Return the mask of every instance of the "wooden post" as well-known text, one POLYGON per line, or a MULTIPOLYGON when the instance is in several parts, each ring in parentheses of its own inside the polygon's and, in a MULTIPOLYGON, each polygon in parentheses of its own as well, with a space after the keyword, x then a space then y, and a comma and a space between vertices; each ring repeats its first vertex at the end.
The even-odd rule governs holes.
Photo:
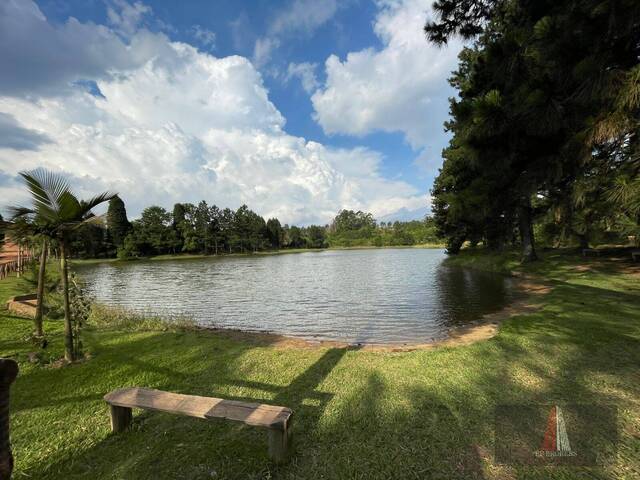
POLYGON ((0 480, 10 480, 13 468, 13 458, 10 445, 9 422, 10 417, 9 412, 9 400, 10 386, 14 381, 18 373, 18 366, 16 362, 10 359, 4 359, 0 358, 0 480))
POLYGON ((292 419, 291 416, 285 424, 283 430, 277 429, 268 429, 268 446, 269 456, 274 463, 278 464, 282 463, 287 459, 291 441, 291 426, 290 424, 292 419))
POLYGON ((112 432, 117 433, 124 431, 128 428, 132 420, 132 409, 127 407, 122 407, 113 405, 109 405, 110 409, 111 422, 111 426, 112 432))

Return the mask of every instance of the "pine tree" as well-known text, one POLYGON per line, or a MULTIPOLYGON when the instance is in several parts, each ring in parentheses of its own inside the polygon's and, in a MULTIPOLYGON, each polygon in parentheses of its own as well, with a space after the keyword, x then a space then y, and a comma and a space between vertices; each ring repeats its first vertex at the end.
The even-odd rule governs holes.
POLYGON ((127 218, 126 208, 124 202, 117 196, 110 200, 107 213, 107 226, 109 234, 113 243, 117 248, 121 248, 124 244, 124 240, 131 229, 131 225, 127 218))

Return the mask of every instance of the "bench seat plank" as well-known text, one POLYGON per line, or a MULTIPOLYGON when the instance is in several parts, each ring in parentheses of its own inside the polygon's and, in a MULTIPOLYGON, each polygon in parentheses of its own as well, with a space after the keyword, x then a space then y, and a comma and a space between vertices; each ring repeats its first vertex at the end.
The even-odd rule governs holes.
POLYGON ((215 398, 181 394, 145 388, 134 387, 116 390, 104 396, 104 400, 111 405, 129 408, 140 408, 190 416, 204 419, 219 418, 242 422, 248 425, 267 428, 284 430, 292 411, 288 408, 284 407, 215 398))

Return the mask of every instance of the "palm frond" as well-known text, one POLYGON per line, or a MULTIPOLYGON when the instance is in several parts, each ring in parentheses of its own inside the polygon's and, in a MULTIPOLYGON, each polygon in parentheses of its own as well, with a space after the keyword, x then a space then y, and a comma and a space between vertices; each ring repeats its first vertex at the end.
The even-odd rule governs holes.
POLYGON ((83 214, 83 209, 79 200, 69 191, 65 191, 60 196, 58 200, 58 220, 63 223, 81 221, 83 214))
POLYGON ((70 187, 65 177, 54 172, 40 168, 29 172, 20 172, 28 187, 31 193, 34 204, 34 208, 43 219, 52 220, 56 218, 60 207, 59 203, 61 198, 65 193, 70 192, 70 187))
POLYGON ((105 215, 95 215, 91 214, 84 219, 80 222, 68 226, 70 230, 74 230, 86 224, 95 225, 104 228, 106 227, 105 215))
POLYGON ((16 243, 20 243, 24 239, 33 235, 37 233, 34 222, 29 221, 24 217, 18 219, 15 221, 5 224, 7 225, 3 229, 7 236, 12 239, 16 243))
POLYGON ((97 195, 86 201, 81 201, 81 204, 84 215, 88 214, 92 209, 101 204, 112 199, 117 196, 117 193, 105 192, 97 195))
POLYGON ((10 221, 15 221, 21 218, 34 216, 37 214, 36 210, 26 207, 16 206, 7 207, 10 215, 10 221))

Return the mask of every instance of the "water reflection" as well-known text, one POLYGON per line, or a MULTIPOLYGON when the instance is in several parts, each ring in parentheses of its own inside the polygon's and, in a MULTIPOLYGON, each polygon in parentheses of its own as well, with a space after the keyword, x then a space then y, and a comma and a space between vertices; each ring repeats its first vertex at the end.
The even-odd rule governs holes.
POLYGON ((103 264, 83 267, 78 270, 99 302, 167 315, 186 314, 201 324, 233 328, 268 331, 311 338, 367 343, 423 342, 445 337, 449 327, 463 324, 503 307, 511 298, 511 280, 500 275, 443 265, 444 253, 439 250, 406 249, 330 251, 268 256, 230 257, 154 262, 145 261, 120 264, 103 264))

